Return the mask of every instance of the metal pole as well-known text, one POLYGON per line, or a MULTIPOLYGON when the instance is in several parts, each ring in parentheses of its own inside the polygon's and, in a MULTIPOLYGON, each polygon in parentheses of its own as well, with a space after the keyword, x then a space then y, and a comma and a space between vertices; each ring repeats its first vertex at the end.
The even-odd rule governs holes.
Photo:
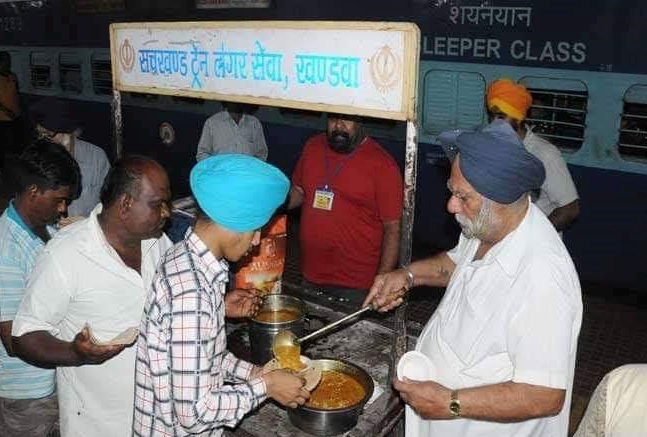
POLYGON ((399 257, 399 261, 401 265, 405 265, 409 263, 411 259, 412 245, 412 235, 414 219, 416 183, 418 148, 418 138, 417 121, 407 121, 405 155, 404 180, 404 208, 402 217, 401 238, 399 257))
MULTIPOLYGON (((412 238, 414 217, 417 163, 417 122, 413 121, 407 121, 405 152, 404 183, 404 205, 401 223, 401 236, 399 258, 400 265, 406 265, 410 263, 412 250, 412 238)), ((404 304, 397 308, 395 313, 394 342, 392 350, 392 364, 389 374, 389 378, 393 378, 393 372, 400 357, 407 349, 406 320, 406 299, 404 304)))
POLYGON ((123 123, 121 107, 121 95, 119 90, 113 89, 113 97, 111 105, 112 113, 113 137, 113 152, 115 160, 123 157, 123 123))
MULTIPOLYGON (((417 132, 417 121, 407 121, 405 152, 404 183, 404 204, 401 225, 401 236, 399 258, 400 265, 407 265, 411 262, 413 224, 414 220, 417 162, 417 145, 418 141, 417 132)), ((392 340, 391 357, 392 361, 389 371, 388 380, 392 380, 399 358, 407 351, 407 339, 406 318, 407 300, 395 310, 394 325, 394 331, 392 340)), ((401 421, 393 431, 392 435, 396 437, 405 435, 401 421)))

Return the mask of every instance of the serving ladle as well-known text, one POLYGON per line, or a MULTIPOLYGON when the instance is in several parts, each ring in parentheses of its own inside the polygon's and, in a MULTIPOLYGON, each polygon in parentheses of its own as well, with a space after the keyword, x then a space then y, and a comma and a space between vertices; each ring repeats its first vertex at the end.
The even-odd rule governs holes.
POLYGON ((372 304, 367 306, 323 327, 304 336, 297 338, 295 334, 288 330, 279 331, 273 340, 272 349, 275 356, 281 355, 279 351, 277 355, 277 349, 290 348, 296 348, 297 350, 292 352, 298 357, 300 354, 300 344, 308 340, 328 332, 347 321, 356 317, 374 308, 372 304))

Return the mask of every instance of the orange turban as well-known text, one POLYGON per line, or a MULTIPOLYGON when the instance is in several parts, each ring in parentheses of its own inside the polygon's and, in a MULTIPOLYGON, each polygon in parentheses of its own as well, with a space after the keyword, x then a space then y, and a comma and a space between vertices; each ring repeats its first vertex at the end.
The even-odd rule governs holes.
POLYGON ((508 116, 519 121, 525 120, 527 111, 532 103, 532 96, 523 85, 516 83, 509 79, 500 79, 495 81, 488 87, 486 99, 487 99, 487 106, 490 111, 494 106, 508 116))

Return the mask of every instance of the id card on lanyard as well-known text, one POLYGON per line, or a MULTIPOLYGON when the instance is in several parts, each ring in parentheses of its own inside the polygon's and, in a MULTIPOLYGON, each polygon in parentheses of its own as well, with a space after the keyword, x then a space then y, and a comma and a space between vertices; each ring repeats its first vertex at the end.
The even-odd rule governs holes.
POLYGON ((359 147, 359 144, 347 157, 337 164, 337 165, 331 174, 330 172, 328 156, 324 152, 325 174, 325 184, 321 187, 315 190, 315 192, 312 206, 316 209, 331 211, 333 207, 334 193, 331 187, 332 182, 340 172, 344 166, 353 156, 359 147))
POLYGON ((333 202, 334 198, 334 194, 327 185, 322 188, 316 190, 313 201, 313 208, 317 209, 328 210, 328 211, 332 210, 333 202))

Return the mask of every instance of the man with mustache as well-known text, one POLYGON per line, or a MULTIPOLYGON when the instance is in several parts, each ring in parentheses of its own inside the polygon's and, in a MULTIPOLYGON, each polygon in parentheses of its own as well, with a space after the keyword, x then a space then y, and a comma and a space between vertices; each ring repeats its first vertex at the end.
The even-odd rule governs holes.
POLYGON ((301 207, 300 237, 301 249, 301 265, 305 288, 323 292, 329 295, 349 300, 353 304, 361 304, 376 274, 393 270, 397 266, 400 236, 400 224, 403 201, 403 183, 399 168, 393 157, 366 133, 359 117, 348 115, 328 114, 326 133, 316 135, 307 142, 292 177, 292 184, 288 208, 301 207))
POLYGON ((278 206, 284 203, 290 183, 280 170, 256 158, 238 154, 221 154, 201 160, 191 171, 190 182, 192 192, 199 206, 196 222, 185 235, 162 259, 147 298, 141 323, 137 351, 133 435, 139 437, 188 436, 221 436, 225 427, 233 427, 249 412, 269 397, 292 409, 305 403, 309 396, 302 379, 286 370, 278 370, 263 374, 262 368, 237 358, 227 350, 224 297, 228 278, 229 262, 236 262, 260 242, 260 228, 266 224, 278 206))
POLYGON ((133 156, 116 163, 107 176, 102 192, 100 204, 95 207, 88 218, 66 226, 46 246, 30 277, 26 293, 13 324, 13 344, 15 353, 24 360, 41 367, 56 367, 62 437, 128 436, 131 432, 135 360, 135 349, 126 345, 98 345, 139 324, 145 297, 159 260, 172 244, 162 230, 170 214, 171 191, 166 171, 154 160, 141 156, 133 156))
POLYGON ((461 225, 462 231, 458 244, 451 250, 411 264, 408 268, 377 276, 364 304, 375 303, 384 312, 402 303, 403 289, 423 285, 446 288, 443 298, 420 335, 416 347, 430 362, 426 369, 432 378, 428 382, 394 378, 393 385, 407 405, 406 418, 406 436, 433 436, 532 437, 546 436, 567 437, 577 342, 582 318, 581 290, 577 273, 565 246, 549 220, 531 201, 528 193, 543 184, 545 173, 542 162, 525 149, 516 133, 505 121, 499 119, 477 133, 467 132, 457 136, 454 146, 458 153, 453 160, 448 185, 451 196, 446 207, 461 225))

